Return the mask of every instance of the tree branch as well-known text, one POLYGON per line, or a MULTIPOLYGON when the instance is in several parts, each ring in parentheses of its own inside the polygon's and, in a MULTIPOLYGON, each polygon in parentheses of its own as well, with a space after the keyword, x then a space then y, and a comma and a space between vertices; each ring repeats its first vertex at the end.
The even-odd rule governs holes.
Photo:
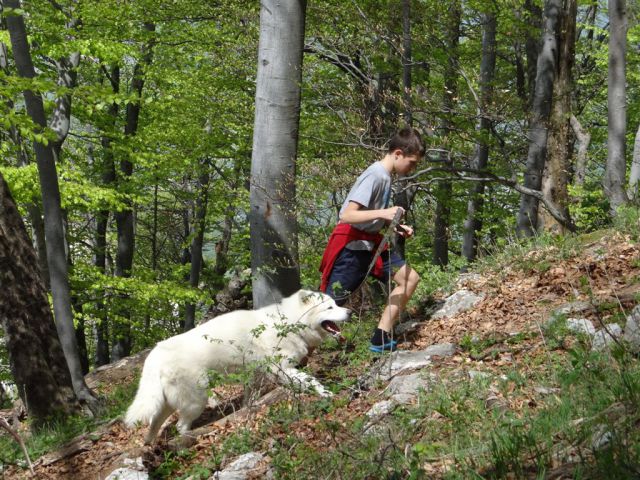
MULTIPOLYGON (((521 185, 517 181, 496 175, 490 172, 470 168, 434 166, 419 171, 403 180, 411 180, 430 172, 444 172, 452 174, 452 177, 442 178, 437 180, 473 181, 480 182, 495 182, 513 189, 519 193, 533 197, 540 201, 555 220, 570 231, 575 233, 576 227, 570 218, 567 218, 561 210, 551 201, 545 198, 542 192, 521 185), (475 176, 468 176, 463 174, 468 173, 475 176)), ((418 182, 408 183, 405 189, 413 186, 431 183, 436 179, 431 179, 427 182, 418 182)))

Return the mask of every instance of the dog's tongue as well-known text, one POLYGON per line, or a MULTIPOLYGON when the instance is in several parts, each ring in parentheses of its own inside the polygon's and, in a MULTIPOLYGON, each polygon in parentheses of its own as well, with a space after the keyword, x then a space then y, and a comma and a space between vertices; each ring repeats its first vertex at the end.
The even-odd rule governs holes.
POLYGON ((345 342, 346 340, 342 335, 340 330, 339 328, 334 322, 330 321, 325 321, 323 322, 322 323, 322 327, 331 335, 339 341, 341 342, 345 342))

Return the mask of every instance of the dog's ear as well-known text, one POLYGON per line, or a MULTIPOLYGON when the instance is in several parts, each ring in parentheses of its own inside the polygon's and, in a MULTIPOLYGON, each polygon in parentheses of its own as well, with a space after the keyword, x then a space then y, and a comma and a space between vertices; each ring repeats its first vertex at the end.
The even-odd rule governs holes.
POLYGON ((313 296, 317 293, 306 290, 299 290, 298 293, 299 300, 301 305, 307 305, 311 303, 312 303, 313 296))

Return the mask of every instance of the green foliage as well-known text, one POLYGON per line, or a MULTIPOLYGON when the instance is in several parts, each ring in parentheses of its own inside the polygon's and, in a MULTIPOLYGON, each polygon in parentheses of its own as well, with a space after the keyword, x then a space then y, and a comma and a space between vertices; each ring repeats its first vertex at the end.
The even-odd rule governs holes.
POLYGON ((32 203, 38 203, 40 200, 40 195, 38 175, 37 169, 35 164, 31 164, 23 167, 0 167, 0 172, 9 186, 12 196, 18 205, 22 205, 32 203))
POLYGON ((636 206, 630 205, 628 206, 623 206, 618 209, 615 217, 614 218, 614 227, 622 233, 630 235, 634 241, 638 241, 640 238, 640 209, 636 206))
POLYGON ((603 193, 600 189, 589 187, 569 185, 569 193, 573 200, 569 205, 569 212, 577 228, 582 232, 589 232, 604 228, 609 224, 609 204, 603 193))

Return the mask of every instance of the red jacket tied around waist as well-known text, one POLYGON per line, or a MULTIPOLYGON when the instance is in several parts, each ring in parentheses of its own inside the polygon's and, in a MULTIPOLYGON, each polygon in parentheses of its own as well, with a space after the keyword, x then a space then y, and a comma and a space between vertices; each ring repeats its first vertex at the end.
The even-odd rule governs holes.
MULTIPOLYGON (((357 240, 365 240, 374 242, 375 244, 373 252, 377 250, 379 244, 383 237, 380 233, 370 233, 359 230, 351 225, 344 223, 338 223, 335 227, 331 234, 320 264, 319 271, 322 272, 320 290, 326 292, 328 285, 330 275, 337 257, 345 246, 352 241, 357 240)), ((375 276, 381 276, 383 265, 382 258, 379 256, 376 260, 372 273, 375 276)))

